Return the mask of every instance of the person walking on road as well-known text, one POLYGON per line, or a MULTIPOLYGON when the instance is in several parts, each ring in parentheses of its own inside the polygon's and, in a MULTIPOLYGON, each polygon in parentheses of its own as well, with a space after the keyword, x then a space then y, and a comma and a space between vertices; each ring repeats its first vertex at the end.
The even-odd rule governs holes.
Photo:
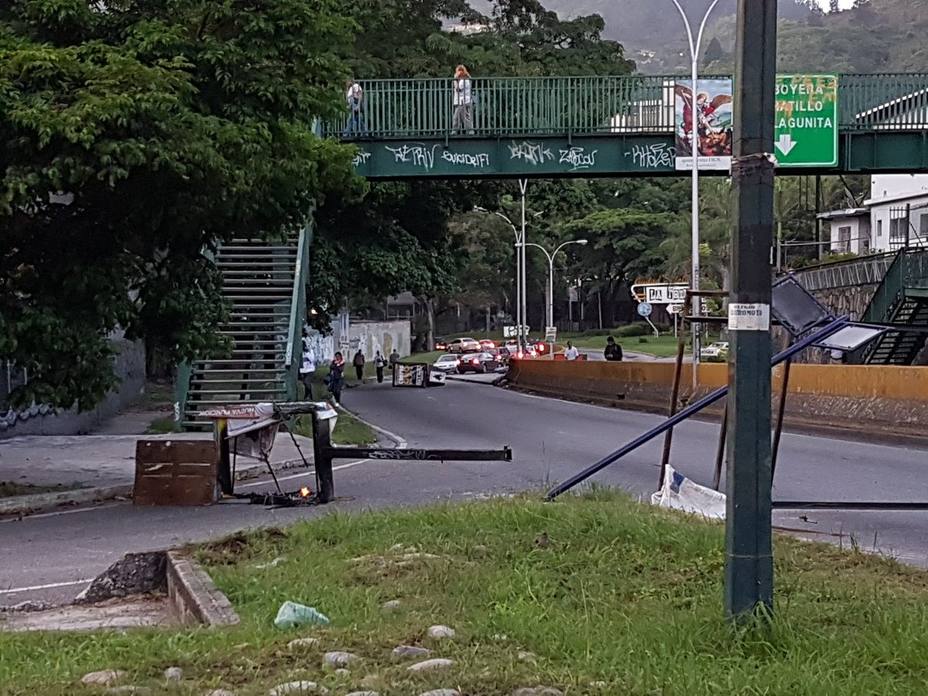
POLYGON ((607 339, 607 344, 604 353, 605 361, 623 361, 623 351, 621 345, 615 342, 614 337, 610 336, 607 339))
POLYGON ((365 357, 359 348, 353 358, 353 365, 355 369, 356 377, 359 382, 363 381, 363 377, 365 362, 365 357))
POLYGON ((465 65, 458 65, 455 71, 453 85, 453 104, 454 108, 452 122, 452 134, 463 130, 468 134, 473 134, 473 98, 471 77, 465 65))
POLYGON ((579 352, 577 348, 573 346, 571 342, 568 340, 565 355, 566 360, 577 360, 579 356, 579 352))
POLYGON ((375 354, 374 362, 377 380, 378 383, 383 383, 384 379, 384 370, 388 363, 379 350, 375 354))
POLYGON ((400 361, 400 356, 397 350, 394 348, 389 357, 389 361, 391 372, 395 370, 396 364, 400 361))
POLYGON ((336 403, 341 403, 341 394, 344 383, 344 367, 345 363, 344 358, 341 352, 336 352, 334 357, 330 364, 329 376, 326 379, 328 389, 336 403))

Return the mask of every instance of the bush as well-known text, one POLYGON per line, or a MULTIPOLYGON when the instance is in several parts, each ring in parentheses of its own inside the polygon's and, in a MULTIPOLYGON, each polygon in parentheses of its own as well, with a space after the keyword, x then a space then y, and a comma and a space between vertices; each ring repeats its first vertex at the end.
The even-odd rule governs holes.
POLYGON ((624 337, 647 336, 651 331, 650 326, 646 323, 642 322, 638 322, 620 327, 614 331, 615 336, 624 337))

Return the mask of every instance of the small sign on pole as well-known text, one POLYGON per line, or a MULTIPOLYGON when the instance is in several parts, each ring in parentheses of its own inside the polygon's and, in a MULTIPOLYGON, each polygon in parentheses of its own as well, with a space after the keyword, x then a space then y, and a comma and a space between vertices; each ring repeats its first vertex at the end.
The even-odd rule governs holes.
POLYGON ((652 313, 652 305, 647 302, 641 302, 637 308, 637 312, 640 316, 645 318, 649 317, 652 313))
POLYGON ((555 343, 557 339, 557 327, 546 327, 545 332, 545 339, 544 339, 546 343, 555 343))

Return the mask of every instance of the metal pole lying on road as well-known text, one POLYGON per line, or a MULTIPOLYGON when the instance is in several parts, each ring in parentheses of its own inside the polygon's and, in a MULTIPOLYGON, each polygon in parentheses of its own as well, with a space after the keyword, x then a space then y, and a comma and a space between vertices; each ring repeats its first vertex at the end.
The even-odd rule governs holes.
POLYGON ((735 118, 732 175, 734 202, 729 323, 733 347, 729 371, 729 440, 726 480, 727 503, 726 528, 725 614, 737 618, 753 615, 758 608, 769 614, 773 607, 773 572, 771 514, 771 340, 770 331, 771 277, 770 261, 774 222, 774 174, 773 137, 775 113, 776 35, 777 0, 738 0, 734 114, 735 118))

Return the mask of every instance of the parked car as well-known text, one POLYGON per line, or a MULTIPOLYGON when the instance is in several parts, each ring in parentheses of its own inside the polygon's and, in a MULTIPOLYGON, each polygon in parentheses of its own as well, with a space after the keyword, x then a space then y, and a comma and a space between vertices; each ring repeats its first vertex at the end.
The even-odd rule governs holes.
POLYGON ((710 344, 702 348, 700 352, 700 359, 712 362, 723 362, 727 360, 729 353, 729 342, 719 341, 710 344))
POLYGON ((448 351, 452 353, 456 353, 479 352, 481 349, 480 343, 476 340, 472 338, 456 338, 448 343, 448 351))
POLYGON ((484 373, 494 371, 502 366, 501 361, 489 353, 485 352, 467 354, 462 357, 457 369, 459 374, 464 374, 469 372, 480 373, 484 373))
POLYGON ((434 341, 434 349, 437 351, 444 351, 448 350, 448 342, 445 338, 436 337, 434 341))
POLYGON ((432 370, 444 373, 451 373, 456 372, 460 361, 458 356, 450 354, 445 354, 436 359, 432 366, 432 370))

